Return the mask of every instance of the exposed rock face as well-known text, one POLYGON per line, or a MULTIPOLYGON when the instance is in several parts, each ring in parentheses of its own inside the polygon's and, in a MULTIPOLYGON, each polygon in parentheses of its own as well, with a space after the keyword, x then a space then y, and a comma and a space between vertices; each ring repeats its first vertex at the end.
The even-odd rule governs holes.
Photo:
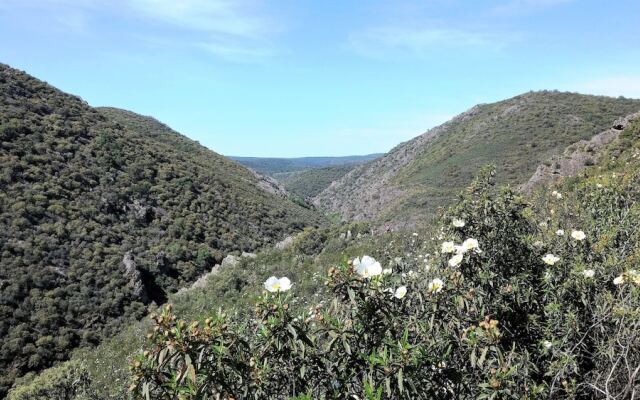
POLYGON ((242 258, 254 258, 258 256, 253 253, 243 252, 241 256, 237 256, 230 254, 225 257, 221 263, 222 264, 217 264, 212 267, 211 271, 203 275, 197 280, 188 288, 184 288, 180 289, 177 293, 179 295, 184 293, 192 289, 200 288, 204 288, 207 283, 209 278, 217 274, 224 268, 233 267, 237 265, 241 262, 242 258))
POLYGON ((638 112, 617 120, 613 123, 612 127, 594 136, 589 140, 582 140, 568 147, 562 155, 553 157, 547 162, 539 166, 529 181, 522 185, 521 189, 527 193, 536 187, 556 178, 563 177, 574 176, 586 167, 597 163, 601 154, 600 149, 607 144, 618 138, 621 131, 631 122, 640 118, 640 112, 638 112))
POLYGON ((144 303, 148 302, 148 297, 142 279, 141 274, 137 267, 136 263, 130 251, 125 253, 122 261, 125 267, 125 274, 129 279, 132 290, 134 296, 139 299, 144 303))
POLYGON ((272 194, 287 198, 289 197, 289 194, 283 185, 278 181, 270 176, 264 175, 252 169, 247 167, 254 175, 257 179, 257 186, 266 191, 272 194))
POLYGON ((279 242, 274 246, 276 249, 283 250, 289 247, 293 244, 294 238, 291 236, 286 237, 286 238, 279 242))

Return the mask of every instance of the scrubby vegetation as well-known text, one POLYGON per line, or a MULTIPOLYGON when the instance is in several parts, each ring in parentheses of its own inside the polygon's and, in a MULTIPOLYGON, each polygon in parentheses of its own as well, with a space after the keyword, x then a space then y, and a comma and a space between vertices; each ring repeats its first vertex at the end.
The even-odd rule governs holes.
POLYGON ((528 93, 495 103, 478 105, 442 126, 397 147, 381 158, 356 169, 340 181, 317 196, 315 203, 326 210, 340 213, 345 219, 362 218, 392 223, 398 226, 416 225, 432 218, 438 208, 446 206, 472 179, 477 170, 487 164, 496 165, 497 182, 517 186, 527 181, 539 165, 553 155, 561 154, 566 147, 582 139, 588 139, 611 126, 615 119, 640 110, 640 100, 595 96, 549 91, 528 93))
POLYGON ((353 169, 353 165, 347 165, 345 166, 333 166, 320 168, 316 168, 298 172, 291 173, 284 178, 276 175, 276 178, 282 182, 287 190, 304 198, 311 198, 315 196, 330 185, 334 181, 339 179, 353 169))
MULTIPOLYGON (((411 253, 387 270, 371 259, 339 264, 328 270, 329 296, 303 313, 292 311, 295 288, 285 292, 268 285, 251 318, 236 320, 219 311, 203 321, 187 322, 176 318, 169 306, 152 318, 154 323, 146 350, 132 361, 133 391, 140 398, 283 398, 486 398, 633 398, 640 389, 637 373, 640 367, 640 273, 635 269, 638 252, 638 230, 607 218, 590 220, 590 211, 567 220, 557 210, 573 208, 556 192, 549 207, 558 218, 540 223, 530 204, 513 191, 492 189, 490 172, 485 172, 456 207, 448 211, 436 242, 442 244, 429 254, 411 253), (608 248, 598 244, 602 230, 616 229, 617 246, 608 248), (564 236, 548 229, 576 227, 577 223, 588 230, 566 229, 564 236), (452 218, 464 220, 464 226, 447 224, 452 218)), ((611 217, 638 213, 636 202, 621 205, 620 212, 599 211, 611 217)), ((612 199, 594 195, 591 204, 604 205, 612 199)), ((627 185, 627 194, 637 200, 638 191, 627 185)), ((628 177, 637 186, 638 175, 628 177)))
MULTIPOLYGON (((529 195, 503 184, 509 166, 498 159, 499 167, 464 171, 479 177, 447 202, 432 225, 419 225, 415 232, 384 232, 365 222, 314 226, 321 220, 310 211, 257 189, 254 175, 169 130, 154 120, 116 109, 96 109, 6 67, 0 75, 3 96, 0 123, 2 167, 0 205, 2 249, 0 320, 4 388, 22 373, 8 399, 309 399, 313 398, 406 399, 548 399, 631 399, 640 396, 640 123, 632 121, 616 140, 602 148, 598 163, 585 169, 579 176, 547 183, 529 195), (212 274, 204 286, 176 292, 230 252, 252 250, 298 231, 287 246, 270 247, 212 274), (64 359, 74 347, 74 356, 39 375, 30 372, 64 359)), ((571 128, 542 126, 546 154, 572 135, 584 135, 635 102, 579 96, 571 128)), ((521 109, 489 111, 483 123, 510 120, 533 127, 537 122, 512 116, 521 109)), ((534 104, 530 110, 568 111, 572 95, 551 93, 557 102, 534 104)), ((458 151, 484 131, 476 128, 449 144, 458 151)), ((408 205, 402 212, 419 209, 433 219, 431 206, 408 205)), ((412 174, 396 175, 405 185, 420 185, 412 174)), ((461 181, 441 189, 449 192, 465 184, 461 181)))
POLYGON ((232 156, 230 158, 242 164, 259 172, 276 177, 280 174, 284 174, 312 169, 321 168, 332 166, 339 166, 354 165, 366 162, 382 156, 382 154, 370 154, 368 155, 361 155, 337 157, 311 157, 289 158, 272 158, 250 157, 242 157, 232 156))
MULTIPOLYGON (((640 273, 640 233, 636 227, 640 218, 640 122, 634 122, 606 149, 599 164, 579 175, 540 189, 530 197, 495 185, 495 175, 488 169, 441 217, 437 229, 403 234, 391 234, 348 241, 339 238, 344 229, 308 231, 295 247, 263 253, 198 290, 171 300, 175 307, 159 309, 142 329, 150 333, 146 340, 132 333, 118 338, 113 343, 132 343, 129 353, 142 346, 135 356, 120 358, 89 375, 94 379, 117 370, 121 382, 127 375, 123 366, 129 357, 132 369, 130 397, 143 398, 225 398, 387 398, 594 398, 625 399, 637 397, 640 386, 640 273), (282 293, 261 285, 269 276, 290 277, 292 288, 282 293), (371 254, 380 262, 362 258, 353 264, 354 257, 371 254)), ((124 384, 114 398, 126 397, 124 384)), ((83 359, 100 359, 92 352, 83 359)))
POLYGON ((0 64, 0 245, 0 398, 4 395, 16 377, 31 371, 37 371, 63 360, 78 346, 94 345, 147 313, 147 304, 165 302, 168 294, 196 279, 230 252, 252 251, 275 242, 305 227, 322 223, 322 218, 313 212, 258 188, 251 172, 181 136, 153 120, 130 113, 119 113, 115 110, 97 111, 76 97, 65 94, 19 71, 0 64))

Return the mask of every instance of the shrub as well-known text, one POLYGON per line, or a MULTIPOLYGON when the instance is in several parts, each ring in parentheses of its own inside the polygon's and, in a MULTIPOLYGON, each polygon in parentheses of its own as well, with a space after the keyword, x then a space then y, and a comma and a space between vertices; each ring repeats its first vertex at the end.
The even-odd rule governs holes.
POLYGON ((632 180, 625 178, 613 188, 580 187, 570 199, 555 190, 534 208, 516 191, 494 187, 492 169, 485 169, 454 206, 445 213, 427 255, 416 243, 417 233, 397 244, 388 243, 403 254, 384 266, 370 257, 345 260, 327 271, 328 298, 306 310, 294 310, 295 296, 288 286, 265 285, 267 290, 257 303, 254 318, 233 320, 220 314, 202 323, 176 320, 169 307, 157 318, 146 350, 134 360, 132 392, 137 398, 257 398, 472 399, 599 398, 632 399, 639 390, 640 352, 640 273, 632 266, 638 259, 637 202, 637 176, 632 180))

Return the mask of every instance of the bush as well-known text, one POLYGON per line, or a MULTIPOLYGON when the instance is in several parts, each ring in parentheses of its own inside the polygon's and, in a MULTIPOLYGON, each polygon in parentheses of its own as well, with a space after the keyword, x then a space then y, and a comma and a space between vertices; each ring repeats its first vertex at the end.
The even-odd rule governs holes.
POLYGON ((613 276, 591 281, 583 267, 601 262, 591 253, 588 239, 566 237, 562 240, 541 242, 554 220, 539 224, 532 209, 517 192, 493 187, 493 170, 485 170, 456 205, 443 218, 435 251, 394 260, 392 272, 369 258, 343 263, 329 269, 327 281, 331 297, 301 313, 292 309, 292 293, 266 292, 256 305, 255 319, 233 320, 220 313, 202 323, 179 321, 167 307, 160 316, 154 316, 155 325, 147 350, 132 363, 134 395, 140 398, 321 398, 411 399, 452 398, 624 398, 637 389, 633 369, 638 363, 640 277, 628 271, 621 286, 613 286, 613 276), (622 374, 621 365, 629 365, 630 374, 622 374), (555 263, 546 254, 560 258, 555 263))

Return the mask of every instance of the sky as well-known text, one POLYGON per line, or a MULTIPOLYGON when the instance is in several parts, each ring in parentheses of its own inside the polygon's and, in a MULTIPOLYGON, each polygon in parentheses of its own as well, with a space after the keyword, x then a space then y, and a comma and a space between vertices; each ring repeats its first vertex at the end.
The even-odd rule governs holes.
POLYGON ((477 104, 502 100, 531 90, 554 89, 612 96, 640 98, 640 0, 271 0, 0 0, 0 61, 27 72, 63 90, 79 96, 94 106, 113 106, 152 116, 222 155, 274 157, 333 156, 385 152, 477 104))

